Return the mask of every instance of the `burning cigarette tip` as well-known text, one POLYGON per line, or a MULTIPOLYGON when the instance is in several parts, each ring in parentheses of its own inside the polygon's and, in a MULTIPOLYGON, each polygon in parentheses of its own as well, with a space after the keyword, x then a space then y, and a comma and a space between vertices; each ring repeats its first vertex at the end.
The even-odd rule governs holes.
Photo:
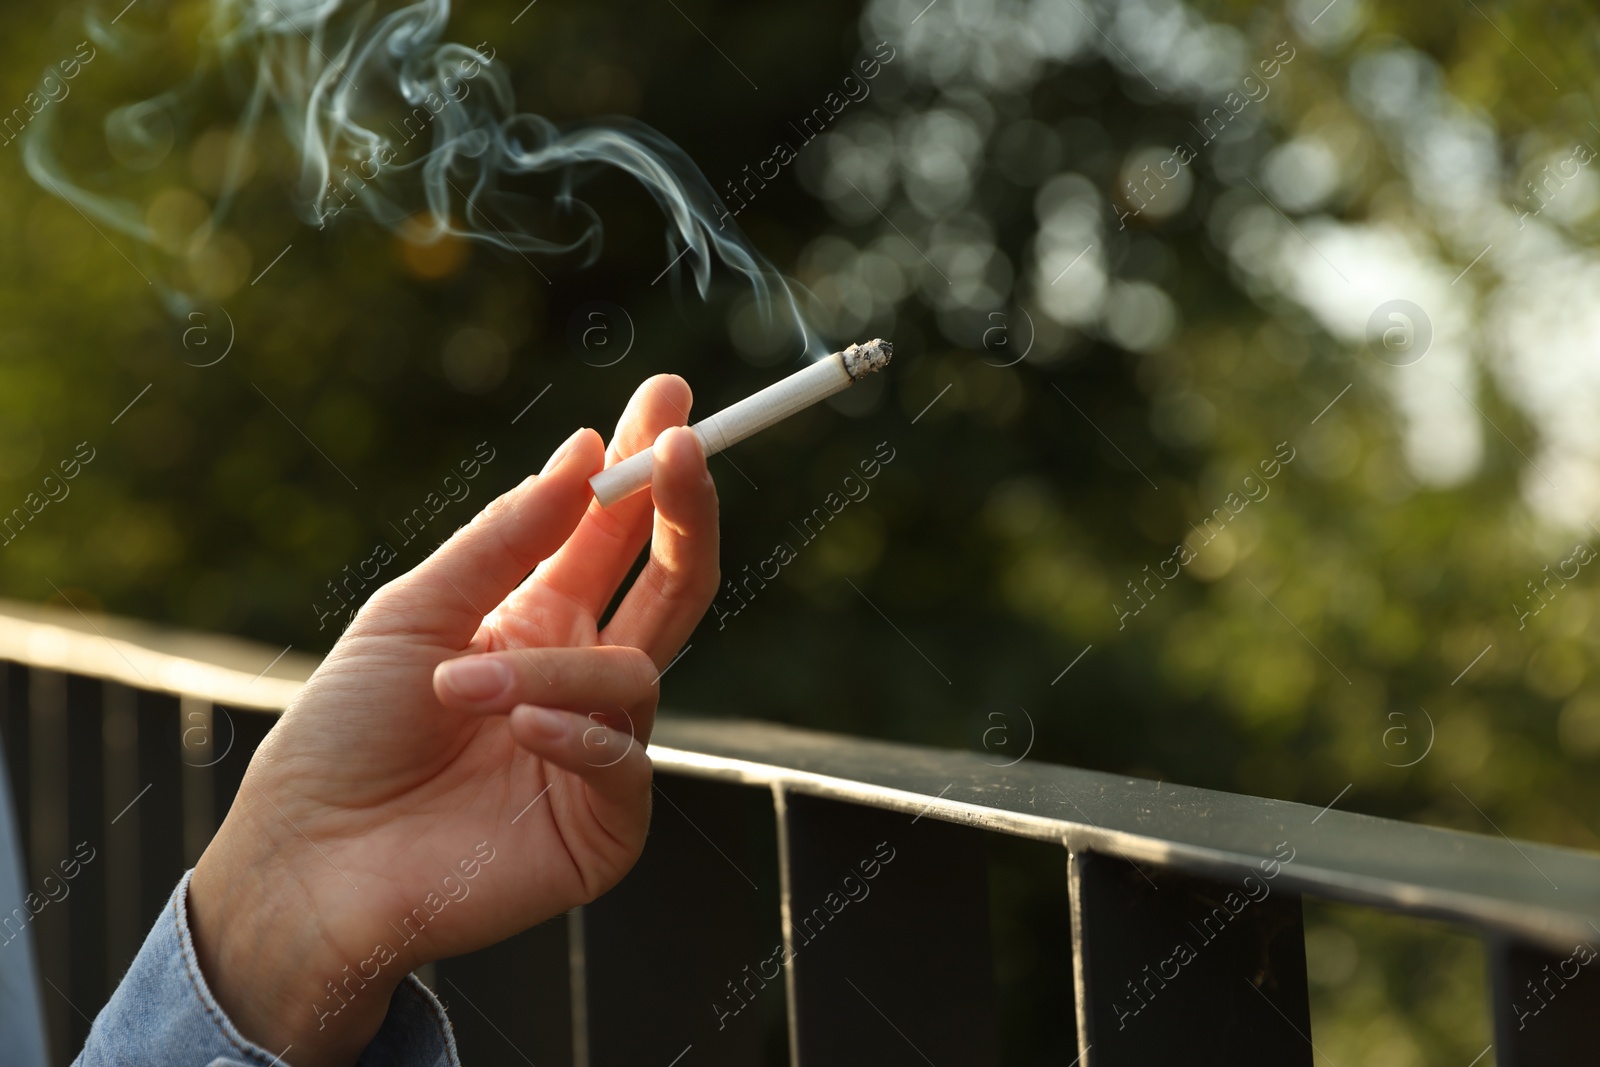
POLYGON ((851 345, 840 353, 846 370, 852 381, 858 381, 865 375, 879 371, 886 367, 892 358, 893 350, 892 344, 884 339, 878 338, 864 343, 851 345))

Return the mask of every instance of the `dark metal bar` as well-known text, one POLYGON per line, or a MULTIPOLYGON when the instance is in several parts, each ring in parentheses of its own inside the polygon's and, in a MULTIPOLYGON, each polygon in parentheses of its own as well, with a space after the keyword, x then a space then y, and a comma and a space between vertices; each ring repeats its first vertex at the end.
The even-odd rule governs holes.
POLYGON ((831 1067, 838 1064, 918 1064, 936 1062, 981 1067, 998 1063, 984 833, 944 822, 803 795, 785 795, 780 811, 784 823, 786 944, 792 987, 790 1027, 796 1067, 831 1067))
POLYGON ((567 912, 568 979, 567 986, 571 1012, 570 1029, 573 1067, 589 1067, 588 1021, 587 998, 588 986, 585 949, 584 908, 580 906, 567 912))
POLYGON ((5 748, 23 863, 30 856, 31 826, 27 816, 31 794, 30 740, 29 669, 16 664, 0 662, 0 740, 5 748))
POLYGON ((139 776, 139 738, 138 697, 133 690, 115 683, 105 683, 102 731, 104 768, 104 821, 106 825, 103 862, 110 891, 107 895, 105 956, 107 971, 114 983, 123 974, 144 939, 148 927, 142 919, 140 892, 140 814, 136 800, 144 785, 139 776))
POLYGON ((769 792, 659 774, 650 835, 639 863, 619 886, 584 908, 581 923, 589 1067, 633 1067, 640 1064, 668 1065, 682 1055, 682 1066, 783 1063, 783 994, 774 969, 765 978, 756 973, 781 945, 774 832, 769 792))
POLYGON ((28 819, 31 829, 28 888, 31 908, 41 906, 32 923, 41 979, 46 985, 42 993, 46 1014, 47 1035, 54 1059, 60 1059, 71 1046, 71 1006, 64 991, 70 987, 70 927, 66 908, 48 901, 42 892, 44 875, 69 854, 67 685, 65 676, 55 672, 36 670, 29 672, 30 746, 31 783, 28 819))
POLYGON ((1600 1040, 1600 936, 1575 942, 1568 952, 1554 953, 1505 938, 1491 938, 1488 947, 1494 1019, 1495 1054, 1498 1067, 1574 1067, 1596 1063, 1596 1047, 1600 1040))
POLYGON ((211 726, 214 734, 209 758, 212 772, 212 833, 221 825, 238 793, 251 758, 277 720, 277 716, 258 711, 214 705, 211 712, 211 726))
POLYGON ((104 808, 103 682, 70 674, 66 676, 68 848, 56 856, 49 869, 39 872, 41 879, 50 878, 61 886, 61 901, 49 906, 65 908, 70 958, 67 983, 62 987, 73 1009, 68 1013, 69 1051, 75 1054, 86 1040, 93 1015, 109 996, 112 988, 106 960, 106 924, 107 872, 104 860, 106 818, 104 808))
POLYGON ((791 829, 788 808, 788 794, 781 786, 774 784, 771 788, 777 833, 780 885, 780 911, 781 915, 783 978, 784 982, 788 1067, 800 1067, 801 1059, 799 1044, 800 1022, 796 973, 792 963, 795 957, 796 940, 791 919, 793 907, 793 883, 791 829))
POLYGON ((177 697, 142 691, 136 694, 139 793, 121 799, 134 805, 122 819, 139 819, 141 853, 139 891, 141 927, 146 930, 156 920, 184 870, 181 740, 182 725, 177 697))
POLYGON ((1083 1067, 1144 1067, 1149 1064, 1192 1062, 1200 1049, 1207 1063, 1311 1067, 1313 1059, 1300 896, 1282 887, 1283 866, 1240 868, 1232 879, 1212 880, 1138 866, 1122 859, 1089 852, 1074 852, 1070 862, 1079 1038, 1083 1067))

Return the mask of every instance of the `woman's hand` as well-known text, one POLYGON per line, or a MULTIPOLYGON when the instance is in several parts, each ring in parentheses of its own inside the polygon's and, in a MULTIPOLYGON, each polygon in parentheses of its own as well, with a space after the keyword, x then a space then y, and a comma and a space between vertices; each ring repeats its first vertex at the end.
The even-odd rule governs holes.
POLYGON ((663 671, 703 615, 718 586, 717 499, 698 440, 682 428, 692 398, 682 379, 662 375, 644 384, 630 402, 607 454, 591 429, 573 434, 542 472, 493 502, 421 565, 376 592, 259 748, 226 820, 197 865, 188 891, 191 923, 204 975, 224 1009, 247 1037, 297 1065, 351 1063, 376 1032, 400 979, 424 962, 477 949, 591 900, 620 881, 641 853, 649 820, 651 768, 646 752, 663 671), (654 441, 653 490, 603 510, 592 499, 589 476, 654 441), (651 558, 603 631, 597 623, 648 540, 651 558))

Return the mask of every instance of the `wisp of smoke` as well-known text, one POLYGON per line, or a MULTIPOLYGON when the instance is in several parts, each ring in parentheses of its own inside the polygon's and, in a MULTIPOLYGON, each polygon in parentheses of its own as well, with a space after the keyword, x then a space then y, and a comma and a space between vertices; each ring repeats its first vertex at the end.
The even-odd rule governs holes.
MULTIPOLYGON (((595 165, 617 168, 639 181, 668 218, 668 256, 689 264, 699 293, 708 295, 714 257, 746 279, 763 314, 787 316, 811 357, 828 351, 805 322, 791 285, 731 226, 719 197, 691 159, 665 136, 637 121, 613 120, 563 128, 540 116, 517 111, 507 72, 487 44, 471 47, 443 40, 451 0, 417 0, 380 15, 375 4, 331 0, 213 0, 193 74, 159 96, 114 109, 106 118, 107 137, 135 147, 161 142, 174 118, 194 112, 211 68, 247 86, 223 186, 213 206, 213 227, 226 216, 238 190, 244 160, 264 120, 274 112, 299 166, 297 209, 306 222, 322 228, 348 208, 424 242, 452 235, 520 253, 598 253, 602 227, 598 214, 573 195, 576 181, 595 165), (504 190, 506 179, 542 175, 555 180, 554 208, 581 225, 563 241, 540 235, 526 217, 537 213, 529 196, 504 190), (427 147, 402 159, 413 140, 427 147)), ((51 132, 56 109, 48 109, 26 130, 23 147, 25 165, 35 181, 98 221, 145 243, 154 240, 136 204, 97 193, 68 177, 54 153, 51 132)), ((127 50, 116 27, 91 14, 86 23, 91 39, 111 53, 127 50)), ((189 309, 189 297, 175 292, 167 300, 178 314, 189 309)))

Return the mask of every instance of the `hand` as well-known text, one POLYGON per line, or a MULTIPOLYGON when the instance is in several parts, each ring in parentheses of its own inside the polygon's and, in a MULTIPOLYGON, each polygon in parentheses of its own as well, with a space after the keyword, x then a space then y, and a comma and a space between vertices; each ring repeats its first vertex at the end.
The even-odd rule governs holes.
POLYGON ((483 947, 597 897, 619 881, 641 853, 649 820, 651 767, 646 754, 661 674, 707 609, 718 585, 717 499, 697 437, 682 428, 692 398, 682 379, 662 375, 645 383, 631 401, 606 454, 592 429, 574 433, 542 471, 491 504, 417 568, 376 592, 258 749, 227 818, 197 865, 188 891, 191 923, 203 972, 219 1002, 245 1036, 276 1053, 291 1044, 296 1066, 352 1063, 375 1034, 402 977, 421 963, 483 947), (588 477, 654 441, 652 489, 604 510, 592 498, 588 477), (648 540, 650 559, 602 632, 597 623, 648 540))

